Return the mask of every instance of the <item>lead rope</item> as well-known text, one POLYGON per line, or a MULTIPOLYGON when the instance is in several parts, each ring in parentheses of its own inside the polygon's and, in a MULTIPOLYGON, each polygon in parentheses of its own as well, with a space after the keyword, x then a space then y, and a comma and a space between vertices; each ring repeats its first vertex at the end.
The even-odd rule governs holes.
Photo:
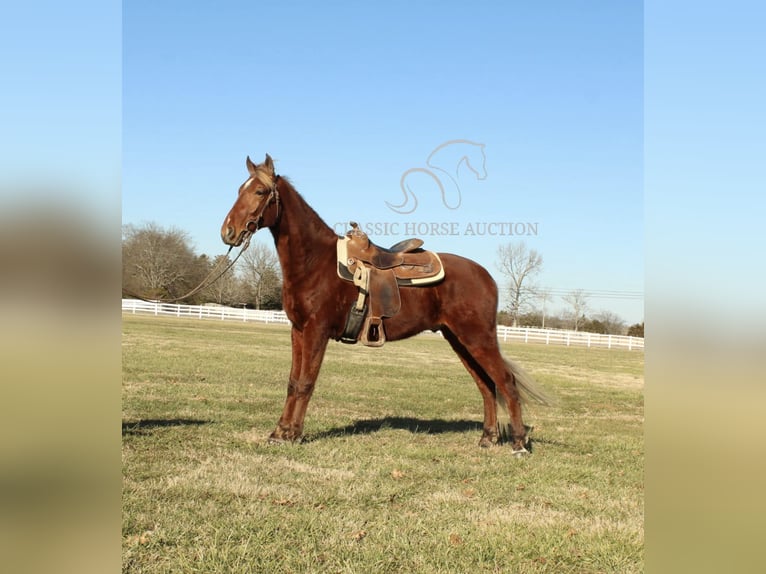
MULTIPOLYGON (((280 201, 279 193, 277 187, 280 176, 276 175, 273 186, 270 192, 270 196, 255 221, 255 230, 251 232, 246 225, 246 234, 241 249, 235 258, 216 276, 211 281, 207 282, 224 260, 219 261, 218 265, 211 270, 198 286, 186 294, 182 296, 171 299, 163 299, 159 298, 151 299, 146 298, 124 288, 122 289, 122 293, 144 301, 151 302, 171 303, 185 299, 195 294, 202 289, 210 286, 223 276, 236 262, 242 254, 248 248, 252 235, 260 228, 259 221, 263 216, 263 213, 273 199, 276 204, 277 218, 279 217, 280 201)), ((227 260, 229 254, 234 246, 230 246, 226 254, 227 260)))
POLYGON ((232 268, 244 251, 248 248, 253 233, 248 232, 240 250, 234 259, 221 271, 214 277, 210 279, 218 270, 222 263, 227 260, 230 253, 234 246, 230 247, 226 254, 226 259, 221 259, 218 263, 201 282, 199 285, 184 295, 171 299, 164 299, 160 298, 150 299, 144 297, 124 288, 122 290, 123 294, 148 302, 172 303, 181 300, 185 299, 195 294, 202 289, 208 287, 214 283, 232 268))

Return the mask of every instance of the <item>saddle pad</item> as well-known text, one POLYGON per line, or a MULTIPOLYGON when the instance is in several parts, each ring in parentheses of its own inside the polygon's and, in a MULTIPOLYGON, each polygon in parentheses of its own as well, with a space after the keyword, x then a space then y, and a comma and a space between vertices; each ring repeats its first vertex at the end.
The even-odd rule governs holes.
MULTIPOLYGON (((403 262, 398 266, 391 268, 400 286, 419 286, 432 284, 441 281, 445 275, 444 268, 438 254, 431 251, 420 251, 416 252, 403 254, 403 262)), ((337 272, 339 277, 347 281, 353 281, 354 272, 353 268, 356 264, 356 260, 349 257, 348 248, 348 237, 339 237, 337 241, 337 272)))

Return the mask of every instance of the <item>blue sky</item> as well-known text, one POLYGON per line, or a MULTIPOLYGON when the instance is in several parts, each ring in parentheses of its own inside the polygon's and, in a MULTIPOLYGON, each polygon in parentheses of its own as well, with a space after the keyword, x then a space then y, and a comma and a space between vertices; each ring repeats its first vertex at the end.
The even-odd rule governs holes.
POLYGON ((150 221, 187 230, 198 251, 213 255, 224 252, 217 231, 245 175, 244 156, 260 161, 267 152, 329 225, 355 220, 365 223, 400 223, 398 235, 374 237, 384 244, 404 238, 406 222, 448 225, 455 235, 422 234, 429 248, 468 255, 488 267, 502 286, 506 281, 496 269, 497 245, 521 239, 510 235, 465 235, 468 224, 519 223, 537 230, 521 238, 545 260, 539 283, 560 293, 575 289, 622 294, 623 298, 591 298, 591 310, 611 309, 630 322, 643 321, 643 157, 643 18, 641 2, 548 2, 545 7, 528 2, 389 2, 385 4, 288 2, 259 5, 247 1, 200 5, 191 10, 187 2, 131 2, 123 6, 123 222, 139 224, 150 221), (386 204, 402 202, 401 175, 415 168, 429 169, 452 192, 459 190, 462 202, 456 210, 445 207, 433 179, 419 171, 409 182, 420 202, 416 211, 406 216, 392 211, 386 204), (458 146, 444 146, 443 173, 425 164, 433 150, 458 139, 483 144, 486 177, 479 179, 458 162, 458 146))
POLYGON ((32 0, 28 2, 4 3, 0 15, 0 81, 3 87, 0 97, 0 186, 6 184, 55 189, 58 197, 72 198, 108 215, 111 223, 119 219, 119 202, 114 200, 119 195, 121 160, 121 67, 120 4, 113 1, 77 0, 64 3, 47 0, 32 0))

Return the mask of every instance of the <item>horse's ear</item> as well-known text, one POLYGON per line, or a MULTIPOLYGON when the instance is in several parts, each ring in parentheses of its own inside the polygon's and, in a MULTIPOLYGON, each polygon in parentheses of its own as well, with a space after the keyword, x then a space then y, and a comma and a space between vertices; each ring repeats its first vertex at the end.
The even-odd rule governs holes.
POLYGON ((246 166, 248 171, 251 175, 255 175, 256 169, 256 167, 248 156, 247 155, 246 162, 246 166))
POLYGON ((263 164, 266 169, 267 169, 269 174, 273 176, 275 175, 275 170, 273 161, 269 154, 266 154, 264 164, 263 164))

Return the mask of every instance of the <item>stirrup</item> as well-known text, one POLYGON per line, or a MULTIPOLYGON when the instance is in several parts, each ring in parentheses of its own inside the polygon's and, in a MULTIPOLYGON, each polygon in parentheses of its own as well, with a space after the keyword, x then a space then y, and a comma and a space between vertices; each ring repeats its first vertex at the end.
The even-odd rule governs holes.
POLYGON ((365 323, 360 340, 364 345, 374 347, 379 347, 384 345, 386 339, 381 317, 369 317, 365 323))

